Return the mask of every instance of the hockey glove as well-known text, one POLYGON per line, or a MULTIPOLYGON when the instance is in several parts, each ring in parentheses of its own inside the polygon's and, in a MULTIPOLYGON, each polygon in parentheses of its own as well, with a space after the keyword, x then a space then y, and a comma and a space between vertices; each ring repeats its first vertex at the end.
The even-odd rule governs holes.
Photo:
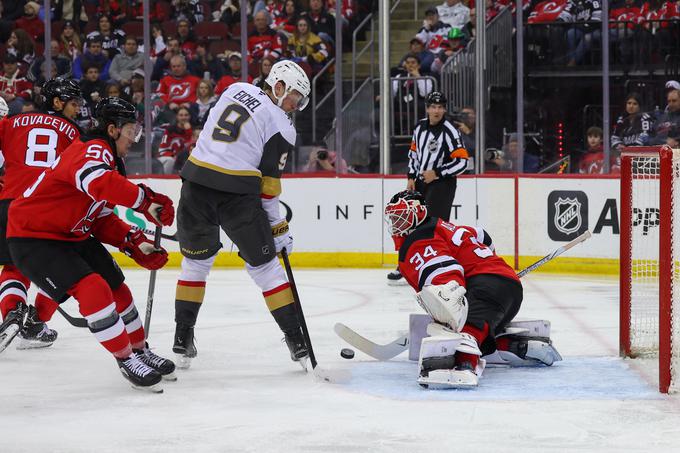
POLYGON ((158 193, 156 193, 147 186, 143 184, 139 184, 139 186, 144 192, 144 197, 140 205, 136 208, 134 210, 143 214, 147 220, 159 226, 170 226, 174 220, 175 212, 172 201, 168 196, 158 193))
POLYGON ((138 265, 150 270, 156 270, 161 268, 168 262, 168 254, 163 248, 155 249, 153 242, 148 239, 140 230, 130 230, 122 244, 120 250, 135 261, 138 265))
POLYGON ((293 239, 289 231, 289 226, 286 220, 282 220, 282 221, 272 226, 272 233, 274 240, 277 255, 279 254, 284 247, 289 255, 292 253, 293 245, 293 239))

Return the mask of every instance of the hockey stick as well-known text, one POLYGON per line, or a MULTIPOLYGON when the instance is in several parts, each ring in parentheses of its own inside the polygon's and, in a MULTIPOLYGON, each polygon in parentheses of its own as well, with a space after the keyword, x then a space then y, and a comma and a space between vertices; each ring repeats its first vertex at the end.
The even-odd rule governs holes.
POLYGON ((311 340, 309 334, 296 285, 294 279, 287 252, 285 248, 281 250, 281 255, 292 292, 298 318, 306 345, 307 345, 309 357, 315 377, 323 381, 331 383, 337 383, 341 381, 345 381, 349 379, 349 375, 344 374, 341 370, 336 370, 332 375, 326 370, 321 369, 318 365, 312 346, 311 340))
POLYGON ((586 240, 591 237, 590 231, 586 230, 586 231, 571 241, 555 250, 541 259, 520 271, 517 275, 520 278, 533 271, 539 267, 543 265, 580 243, 586 240))
MULTIPOLYGON (((150 322, 152 311, 154 296, 157 270, 152 270, 150 273, 149 285, 148 292, 146 308, 144 325, 145 339, 147 339, 149 334, 150 322)), ((154 248, 158 250, 160 246, 162 234, 162 226, 156 226, 154 237, 154 248)))
POLYGON ((87 320, 85 318, 75 317, 70 315, 64 310, 59 306, 56 307, 58 311, 66 320, 70 324, 75 327, 82 328, 87 328, 88 326, 87 320))
MULTIPOLYGON (((151 307, 153 303, 153 296, 155 284, 156 271, 151 271, 149 291, 149 295, 147 301, 147 307, 144 327, 145 331, 145 338, 148 338, 148 334, 151 312, 151 307)), ((82 328, 88 328, 87 320, 84 318, 74 317, 69 314, 58 305, 57 309, 62 316, 66 319, 68 323, 75 327, 82 328)), ((161 237, 164 238, 177 241, 176 235, 171 235, 161 234, 160 236, 156 236, 161 228, 157 227, 155 233, 150 230, 140 228, 133 225, 132 229, 139 230, 146 234, 154 234, 154 244, 155 248, 160 248, 160 241, 161 237)))
MULTIPOLYGON (((138 227, 137 225, 131 225, 132 228, 136 230, 142 231, 143 233, 147 235, 154 236, 155 238, 155 231, 153 230, 138 227)), ((171 235, 163 233, 162 232, 161 237, 164 239, 172 240, 177 242, 178 238, 176 237, 176 233, 171 235)))
POLYGON ((360 335, 342 323, 336 323, 334 327, 335 333, 349 344, 360 350, 370 356, 380 361, 386 361, 398 355, 407 349, 409 344, 409 339, 408 335, 402 336, 390 343, 385 345, 378 344, 371 341, 360 335))
MULTIPOLYGON (((334 328, 337 335, 353 347, 380 361, 385 361, 395 357, 408 349, 409 342, 408 336, 401 337, 386 345, 381 345, 373 342, 367 339, 343 324, 337 323, 334 328)), ((591 232, 586 231, 568 243, 558 248, 538 261, 520 271, 517 275, 520 278, 533 271, 580 243, 591 237, 591 232)))

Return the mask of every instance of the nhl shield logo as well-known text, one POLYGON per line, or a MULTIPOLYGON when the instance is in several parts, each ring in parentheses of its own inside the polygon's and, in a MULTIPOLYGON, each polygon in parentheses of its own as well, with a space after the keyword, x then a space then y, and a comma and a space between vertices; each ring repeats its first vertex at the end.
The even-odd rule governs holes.
POLYGON ((561 232, 568 235, 577 232, 581 226, 582 222, 581 211, 581 203, 575 198, 560 198, 554 203, 555 207, 554 223, 557 229, 561 232))
POLYGON ((547 204, 547 209, 548 213, 547 222, 547 228, 550 239, 557 241, 570 241, 577 235, 588 229, 588 196, 582 191, 563 191, 557 190, 552 192, 548 195, 547 204))

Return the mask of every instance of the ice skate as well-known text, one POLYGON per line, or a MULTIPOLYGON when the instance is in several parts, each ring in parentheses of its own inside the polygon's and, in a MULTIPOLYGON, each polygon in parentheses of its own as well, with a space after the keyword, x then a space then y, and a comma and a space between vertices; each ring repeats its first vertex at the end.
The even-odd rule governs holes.
POLYGON ((197 356, 197 351, 194 339, 194 327, 186 324, 178 323, 176 327, 174 344, 173 347, 173 351, 177 356, 177 368, 182 369, 188 369, 191 364, 191 360, 197 356))
POLYGON ((509 336, 508 351, 524 361, 528 365, 541 363, 550 367, 555 361, 561 361, 562 357, 552 344, 551 340, 547 338, 531 337, 521 337, 509 336))
POLYGON ((48 328, 48 326, 38 318, 37 311, 34 306, 28 306, 28 314, 23 329, 20 330, 19 335, 19 340, 17 345, 17 349, 23 349, 42 348, 51 346, 57 338, 58 334, 55 330, 48 328))
POLYGON ((27 308, 25 304, 22 302, 18 304, 16 308, 8 313, 5 319, 0 326, 0 353, 5 350, 19 332, 23 328, 24 318, 27 308))
POLYGON ((291 360, 299 362, 303 369, 307 372, 307 367, 308 349, 301 331, 299 328, 294 331, 284 332, 284 340, 289 349, 291 360))
POLYGON ((390 286, 404 286, 408 284, 404 278, 399 270, 400 269, 395 269, 395 270, 387 274, 387 279, 389 287, 390 286))
POLYGON ((162 377, 160 373, 144 363, 135 353, 124 359, 116 359, 120 370, 122 374, 130 383, 134 389, 149 391, 155 393, 162 393, 163 389, 158 385, 161 381, 162 377))
POLYGON ((163 379, 169 381, 176 381, 177 378, 174 372, 175 370, 175 364, 170 360, 157 355, 151 351, 147 343, 145 343, 145 347, 140 350, 134 350, 134 352, 142 362, 161 374, 163 379))

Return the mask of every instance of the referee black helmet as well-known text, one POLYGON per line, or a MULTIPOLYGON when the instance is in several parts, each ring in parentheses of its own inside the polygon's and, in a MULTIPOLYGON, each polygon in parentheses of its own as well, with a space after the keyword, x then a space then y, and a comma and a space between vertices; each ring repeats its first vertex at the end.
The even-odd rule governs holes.
POLYGON ((437 91, 433 91, 428 94, 426 98, 426 106, 430 107, 429 106, 434 104, 438 104, 444 106, 446 106, 447 102, 447 100, 445 96, 441 92, 437 91))

